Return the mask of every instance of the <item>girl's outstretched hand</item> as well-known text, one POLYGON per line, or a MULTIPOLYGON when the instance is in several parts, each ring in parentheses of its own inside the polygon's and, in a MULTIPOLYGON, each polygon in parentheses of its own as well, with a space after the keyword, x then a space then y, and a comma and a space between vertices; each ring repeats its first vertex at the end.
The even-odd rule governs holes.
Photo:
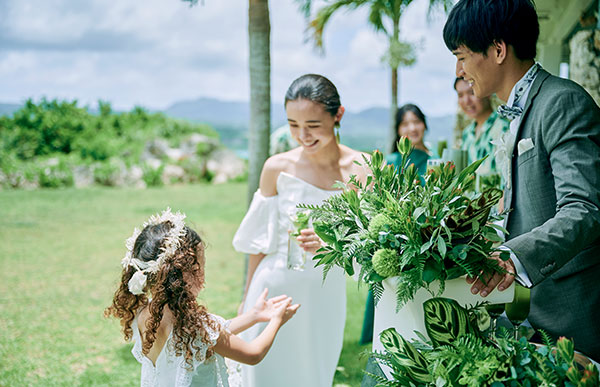
POLYGON ((291 305, 291 299, 285 295, 281 295, 267 299, 268 290, 266 287, 257 300, 252 310, 257 322, 265 322, 269 321, 280 313, 280 308, 284 305, 286 305, 286 311, 288 307, 291 314, 285 321, 291 317, 299 307, 299 304, 291 305))
POLYGON ((286 323, 286 322, 293 317, 300 306, 300 304, 291 305, 292 299, 291 297, 287 297, 284 301, 280 302, 276 307, 275 314, 273 317, 275 319, 280 319, 282 325, 286 323))

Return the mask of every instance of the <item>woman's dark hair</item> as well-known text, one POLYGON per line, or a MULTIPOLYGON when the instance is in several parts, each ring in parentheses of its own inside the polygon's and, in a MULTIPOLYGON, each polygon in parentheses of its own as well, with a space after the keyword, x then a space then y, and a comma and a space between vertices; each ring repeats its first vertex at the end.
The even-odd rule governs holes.
POLYGON ((460 0, 452 9, 443 30, 444 41, 449 50, 453 51, 463 45, 475 53, 482 53, 486 55, 488 49, 494 42, 503 41, 514 48, 516 57, 521 60, 535 59, 536 53, 536 46, 539 35, 539 23, 533 0, 460 0))
POLYGON ((399 108, 396 114, 395 119, 395 133, 396 133, 394 141, 394 149, 396 149, 395 145, 399 141, 401 137, 399 133, 398 129, 403 120, 406 113, 411 112, 421 121, 422 121, 425 126, 425 130, 427 130, 427 125, 426 118, 424 114, 419 107, 414 104, 405 104, 399 108))
POLYGON ((325 110, 334 117, 336 115, 341 105, 339 94, 335 86, 330 80, 323 76, 316 74, 306 74, 293 81, 286 92, 284 106, 290 101, 305 99, 323 105, 325 110))
MULTIPOLYGON (((192 229, 184 226, 185 235, 179 238, 179 245, 176 251, 162 262, 157 272, 147 273, 147 282, 145 289, 150 291, 153 297, 151 304, 146 293, 135 295, 128 290, 128 283, 137 270, 134 266, 128 266, 123 269, 121 281, 111 304, 104 312, 105 317, 114 316, 120 320, 125 339, 130 340, 133 334, 132 325, 136 316, 143 307, 148 307, 149 316, 145 323, 146 330, 143 337, 142 353, 147 354, 154 343, 164 312, 165 305, 169 308, 173 315, 173 340, 169 349, 174 351, 176 356, 184 356, 187 367, 192 367, 194 357, 201 361, 204 354, 197 350, 199 340, 208 345, 212 342, 207 329, 221 330, 216 321, 212 319, 205 306, 197 303, 195 290, 205 284, 199 280, 204 277, 204 267, 198 262, 199 254, 203 254, 203 243, 199 235, 192 229)), ((169 220, 163 223, 146 226, 134 242, 133 256, 144 261, 155 261, 161 252, 167 234, 174 226, 169 220)), ((214 352, 212 348, 206 352, 206 358, 210 358, 214 352)))

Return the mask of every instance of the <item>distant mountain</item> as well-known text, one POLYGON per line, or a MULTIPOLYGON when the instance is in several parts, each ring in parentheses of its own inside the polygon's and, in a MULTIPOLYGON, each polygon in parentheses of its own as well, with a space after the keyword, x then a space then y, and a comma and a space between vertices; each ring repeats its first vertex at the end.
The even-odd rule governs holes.
MULTIPOLYGON (((228 146, 235 149, 247 149, 247 128, 249 116, 249 105, 245 102, 229 102, 208 98, 200 98, 195 100, 177 102, 163 111, 169 116, 207 123, 215 127, 220 134, 223 142, 228 146)), ((376 148, 386 149, 387 134, 389 118, 388 108, 375 107, 363 110, 358 113, 347 111, 342 120, 342 127, 340 131, 342 142, 354 148, 369 151, 376 148)), ((450 141, 454 122, 454 115, 428 117, 428 125, 429 129, 425 139, 435 147, 437 141, 444 139, 450 141)), ((271 110, 272 117, 271 121, 273 130, 286 123, 285 111, 282 104, 273 104, 271 110)))
MULTIPOLYGON (((214 127, 219 133, 222 141, 227 147, 237 150, 246 150, 248 142, 247 128, 249 117, 249 104, 245 102, 236 102, 222 101, 210 98, 199 98, 199 99, 176 102, 163 111, 168 116, 206 123, 214 127)), ((366 151, 370 151, 376 148, 386 150, 387 133, 389 125, 389 114, 387 108, 379 107, 374 107, 357 112, 345 111, 340 132, 342 143, 354 148, 366 151)), ((434 148, 439 140, 445 139, 451 141, 454 118, 453 114, 444 116, 431 116, 427 118, 429 130, 426 134, 426 139, 434 148)), ((287 121, 283 104, 272 104, 271 111, 271 117, 272 130, 286 124, 287 121)), ((0 104, 0 115, 10 115, 20 108, 20 104, 0 104)))
MULTIPOLYGON (((231 102, 208 98, 198 98, 200 99, 176 102, 165 110, 164 113, 173 117, 208 123, 214 126, 222 126, 235 127, 246 130, 250 114, 249 109, 249 104, 245 102, 231 102)), ((283 105, 273 104, 271 108, 272 116, 272 123, 275 125, 281 125, 286 121, 283 105)))

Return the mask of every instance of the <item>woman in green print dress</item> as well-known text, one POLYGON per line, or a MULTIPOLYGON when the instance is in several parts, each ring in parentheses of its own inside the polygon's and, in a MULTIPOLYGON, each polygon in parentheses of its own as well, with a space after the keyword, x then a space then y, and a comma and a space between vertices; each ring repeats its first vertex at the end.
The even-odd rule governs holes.
MULTIPOLYGON (((435 157, 425 144, 424 139, 425 133, 427 129, 426 118, 420 108, 413 104, 406 104, 398 109, 396 116, 396 122, 395 126, 397 130, 394 142, 395 145, 402 136, 407 137, 411 142, 414 148, 409 157, 409 162, 415 165, 421 180, 427 169, 427 162, 429 158, 435 157)), ((372 342, 373 338, 374 308, 373 292, 369 291, 367 298, 362 331, 360 340, 360 344, 367 344, 372 342)), ((388 155, 386 158, 387 163, 399 168, 402 161, 401 156, 397 151, 388 155)))

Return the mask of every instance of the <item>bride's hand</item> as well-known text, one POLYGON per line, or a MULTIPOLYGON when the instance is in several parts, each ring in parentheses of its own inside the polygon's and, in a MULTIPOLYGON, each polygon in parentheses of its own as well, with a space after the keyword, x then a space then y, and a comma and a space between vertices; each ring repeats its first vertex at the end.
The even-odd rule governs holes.
POLYGON ((300 231, 300 236, 297 237, 297 239, 301 248, 310 253, 315 254, 317 250, 321 247, 323 243, 321 239, 317 235, 312 228, 308 228, 300 231))

